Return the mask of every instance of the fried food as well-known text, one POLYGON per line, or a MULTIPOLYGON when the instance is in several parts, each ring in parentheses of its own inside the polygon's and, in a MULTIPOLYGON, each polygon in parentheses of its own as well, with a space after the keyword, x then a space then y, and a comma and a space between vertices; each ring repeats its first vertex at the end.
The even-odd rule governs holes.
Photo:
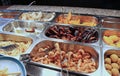
POLYGON ((113 67, 109 64, 105 64, 105 68, 108 70, 111 70, 112 68, 113 67))
POLYGON ((120 66, 120 59, 119 57, 117 62, 120 66))
POLYGON ((55 25, 51 27, 46 30, 45 34, 47 37, 60 39, 74 41, 85 43, 94 43, 98 41, 98 31, 97 30, 93 28, 89 28, 88 26, 88 28, 84 27, 72 27, 59 25, 55 25))
POLYGON ((111 64, 111 59, 109 58, 105 58, 105 63, 107 64, 111 64))
POLYGON ((103 39, 105 43, 111 46, 120 47, 120 32, 118 31, 110 30, 106 30, 103 35, 103 39))
POLYGON ((54 43, 54 47, 53 45, 54 48, 50 49, 50 48, 50 46, 47 46, 43 48, 42 46, 42 48, 38 48, 38 51, 37 49, 32 51, 30 54, 32 61, 45 64, 52 65, 62 68, 69 70, 71 70, 77 72, 82 72, 89 73, 94 72, 97 68, 97 64, 94 59, 93 59, 91 54, 90 53, 85 51, 85 50, 81 48, 82 49, 72 51, 67 49, 63 51, 62 48, 61 48, 59 43, 54 43), (34 51, 38 52, 37 54, 33 52, 36 52, 34 51), (47 50, 47 53, 46 50, 47 48, 48 50, 49 48, 49 51, 47 50))
POLYGON ((10 73, 8 72, 8 68, 3 68, 5 69, 0 69, 0 76, 21 76, 21 72, 16 72, 10 73))
POLYGON ((119 70, 115 68, 114 68, 110 71, 112 72, 112 76, 119 76, 119 70))
POLYGON ((118 61, 118 56, 116 54, 112 54, 110 57, 112 62, 113 62, 113 63, 118 61))
POLYGON ((8 69, 6 68, 2 69, 0 71, 0 76, 8 76, 7 73, 8 73, 8 69))
POLYGON ((113 63, 111 64, 112 68, 114 68, 119 69, 119 65, 117 63, 113 63))
POLYGON ((105 67, 108 72, 111 76, 119 76, 120 75, 119 71, 120 73, 120 57, 115 53, 109 55, 105 58, 105 62, 103 63, 105 63, 105 67))
POLYGON ((0 15, 1 18, 15 18, 17 16, 15 15, 0 15))
POLYGON ((66 24, 72 24, 76 25, 89 26, 96 26, 97 24, 97 19, 95 17, 89 16, 76 15, 72 15, 71 11, 70 13, 69 11, 68 14, 62 14, 57 17, 59 18, 56 18, 56 22, 66 24))
POLYGON ((40 21, 49 21, 53 19, 55 15, 55 13, 50 13, 36 12, 25 12, 21 14, 19 18, 21 20, 27 20, 40 21))
POLYGON ((12 56, 17 56, 23 53, 27 50, 31 43, 32 42, 26 42, 28 43, 24 42, 20 41, 22 42, 10 41, 0 41, 0 46, 6 46, 12 44, 17 44, 19 46, 11 51, 8 51, 0 50, 0 54, 2 54, 12 56))

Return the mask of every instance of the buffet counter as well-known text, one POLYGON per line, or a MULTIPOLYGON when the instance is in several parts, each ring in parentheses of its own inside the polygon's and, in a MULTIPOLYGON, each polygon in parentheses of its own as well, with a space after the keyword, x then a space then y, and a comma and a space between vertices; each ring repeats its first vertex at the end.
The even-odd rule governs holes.
MULTIPOLYGON (((6 66, 2 63, 4 63, 4 58, 5 58, 7 62, 9 57, 15 58, 13 61, 16 65, 18 63, 21 69, 14 67, 18 70, 13 71, 18 73, 21 76, 56 76, 97 76, 108 76, 113 75, 111 76, 116 76, 120 75, 120 20, 120 10, 99 9, 93 8, 70 7, 56 6, 35 6, 15 5, 8 7, 5 9, 0 10, 0 57, 3 61, 0 60, 1 65, 6 66), (17 63, 15 61, 16 58, 17 63), (22 62, 24 63, 22 66, 22 62), (5 57, 8 56, 7 58, 5 57)), ((11 73, 9 66, 10 66, 8 61, 7 64, 7 71, 11 73)))

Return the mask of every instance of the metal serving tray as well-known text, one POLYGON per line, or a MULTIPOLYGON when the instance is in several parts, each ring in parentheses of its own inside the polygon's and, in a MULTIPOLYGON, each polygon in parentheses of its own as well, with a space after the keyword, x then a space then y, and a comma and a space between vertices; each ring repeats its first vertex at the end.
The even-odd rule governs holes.
POLYGON ((55 39, 67 41, 79 43, 83 43, 84 45, 84 43, 90 45, 88 44, 97 45, 99 46, 100 42, 100 30, 98 28, 85 26, 77 26, 73 25, 75 26, 70 25, 66 25, 53 23, 54 24, 52 24, 45 29, 43 33, 43 37, 51 39, 55 39), (89 37, 93 38, 91 36, 92 36, 96 37, 94 41, 94 39, 89 42, 88 42, 90 38, 89 37), (82 41, 76 40, 79 39, 79 37, 83 38, 79 40, 81 40, 82 41), (84 34, 83 37, 81 37, 82 35, 83 34, 84 34), (77 36, 80 34, 81 36, 77 36), (89 34, 90 36, 86 35, 89 34), (83 39, 85 38, 85 40, 82 40, 83 39), (90 29, 91 31, 92 32, 89 31, 90 29))
MULTIPOLYGON (((65 42, 50 40, 43 40, 41 41, 36 43, 31 52, 29 53, 31 54, 27 54, 21 55, 21 56, 20 60, 25 62, 29 64, 35 65, 41 67, 47 68, 52 70, 61 71, 61 70, 67 72, 68 70, 68 73, 76 74, 80 75, 84 74, 82 75, 93 75, 93 76, 97 73, 98 74, 100 74, 101 70, 100 69, 101 63, 100 58, 101 60, 100 55, 100 48, 95 46, 89 46, 71 43, 69 42, 65 42), (79 71, 80 72, 77 71, 68 69, 62 66, 58 66, 57 64, 57 66, 54 64, 45 64, 41 62, 32 60, 34 56, 42 57, 49 54, 47 53, 49 52, 42 53, 44 52, 40 53, 40 50, 38 54, 38 49, 47 47, 50 46, 48 47, 53 48, 55 47, 54 44, 57 45, 54 43, 58 43, 61 50, 62 50, 67 53, 69 52, 69 50, 73 51, 77 50, 76 51, 79 49, 83 49, 90 54, 93 59, 94 62, 95 60, 96 66, 96 70, 90 73, 81 72, 79 71), (41 55, 38 55, 39 54, 41 55)), ((62 56, 62 51, 60 51, 60 56, 62 56)), ((60 57, 60 61, 62 60, 60 57)), ((64 62, 60 62, 61 64, 64 62)), ((59 60, 59 58, 56 59, 59 60)), ((69 63, 66 64, 69 65, 69 63)), ((75 65, 77 65, 76 63, 75 65)), ((65 60, 66 62, 66 59, 65 60)))
POLYGON ((99 25, 99 17, 98 17, 94 15, 83 14, 79 14, 73 13, 73 14, 69 12, 70 13, 57 13, 56 17, 54 18, 54 22, 60 23, 63 24, 69 24, 81 26, 93 26, 91 27, 96 26, 98 27, 99 25))
MULTIPOLYGON (((112 54, 116 54, 118 57, 120 57, 120 49, 119 48, 115 48, 115 47, 102 47, 102 59, 103 61, 102 61, 102 69, 104 69, 102 70, 102 76, 111 76, 105 67, 105 64, 108 64, 108 62, 107 63, 105 62, 105 58, 110 58, 111 59, 110 57, 110 55, 112 55, 112 54)), ((111 65, 113 63, 111 60, 111 64, 109 64, 111 66, 111 65)), ((116 76, 119 76, 120 74, 116 76)), ((108 68, 110 70, 110 68, 108 68)), ((116 62, 113 62, 116 63, 116 62)), ((115 59, 114 59, 115 60, 115 59)), ((112 68, 111 69, 112 69, 112 68)), ((116 71, 115 71, 116 72, 116 71)), ((113 76, 114 76, 114 75, 113 76)))
POLYGON ((37 21, 41 21, 39 22, 43 21, 41 22, 47 22, 52 20, 55 16, 56 15, 55 12, 51 12, 39 11, 24 11, 18 18, 18 19, 22 20, 26 20, 37 21))
POLYGON ((109 28, 120 29, 120 18, 112 17, 104 17, 101 21, 102 28, 104 29, 105 28, 109 28))
POLYGON ((24 54, 28 52, 27 50, 31 47, 33 42, 34 42, 32 38, 31 37, 23 36, 16 35, 8 33, 0 32, 0 46, 5 46, 13 44, 17 45, 18 46, 10 51, 0 49, 0 54, 2 55, 15 57, 15 58, 19 59, 19 56, 22 54, 24 54))
POLYGON ((21 13, 21 11, 13 10, 0 10, 0 16, 1 18, 5 18, 16 19, 21 13))
POLYGON ((37 23, 39 22, 28 21, 14 20, 4 26, 2 29, 2 31, 10 32, 13 33, 21 35, 30 36, 28 35, 32 36, 36 36, 35 37, 39 36, 40 33, 41 35, 41 32, 45 29, 46 25, 46 23, 41 23, 43 22, 39 23, 41 22, 37 23))
POLYGON ((9 15, 17 15, 21 14, 22 11, 16 10, 0 10, 0 14, 9 15))
POLYGON ((120 44, 119 46, 120 42, 119 44, 120 40, 119 42, 120 38, 120 30, 116 29, 103 29, 101 30, 101 34, 102 38, 101 36, 102 45, 106 47, 113 47, 120 48, 120 44), (103 37, 104 37, 104 38, 103 39, 103 37), (105 42, 105 40, 106 40, 106 41, 105 42))

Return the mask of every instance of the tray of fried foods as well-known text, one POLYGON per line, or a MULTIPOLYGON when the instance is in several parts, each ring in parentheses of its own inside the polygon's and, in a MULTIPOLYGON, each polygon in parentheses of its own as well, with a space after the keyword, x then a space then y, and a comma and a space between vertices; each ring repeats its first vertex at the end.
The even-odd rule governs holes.
POLYGON ((102 47, 103 54, 102 58, 103 56, 102 61, 103 59, 102 66, 103 70, 102 71, 103 75, 101 76, 120 76, 120 48, 110 47, 102 47))
POLYGON ((67 41, 79 43, 97 45, 99 46, 100 42, 100 30, 99 29, 95 27, 81 26, 73 25, 75 26, 69 25, 60 24, 56 23, 53 23, 48 26, 47 27, 43 32, 42 35, 43 33, 43 37, 53 39, 55 39, 67 41))
POLYGON ((16 19, 21 13, 21 11, 17 10, 0 10, 0 18, 5 18, 12 19, 16 19))
POLYGON ((24 12, 20 15, 19 15, 18 19, 23 20, 29 20, 34 21, 47 22, 52 20, 56 15, 56 13, 55 12, 51 12, 41 11, 34 11, 30 10, 32 11, 22 11, 24 12))
POLYGON ((2 29, 3 32, 10 32, 16 34, 28 36, 36 37, 43 32, 44 28, 45 29, 47 25, 47 23, 43 22, 45 23, 41 22, 27 21, 18 20, 14 20, 5 25, 2 29))
POLYGON ((97 27, 95 26, 99 27, 100 25, 99 26, 100 21, 99 23, 100 19, 99 16, 87 14, 82 14, 67 12, 69 13, 61 13, 59 11, 53 21, 54 22, 64 24, 69 24, 81 26, 86 26, 97 27))
POLYGON ((17 35, 9 33, 1 32, 0 33, 0 53, 1 55, 13 57, 19 59, 19 56, 22 54, 28 53, 30 48, 31 46, 32 48, 34 41, 35 43, 35 39, 31 38, 33 37, 23 36, 17 35))
POLYGON ((48 40, 47 39, 45 40, 39 40, 32 49, 30 53, 29 54, 25 54, 21 55, 20 60, 27 63, 41 67, 47 68, 53 70, 60 71, 62 71, 60 70, 65 71, 69 73, 88 75, 92 75, 95 76, 96 72, 99 75, 101 72, 101 67, 100 48, 97 46, 91 46, 87 45, 79 44, 68 42, 56 40, 50 40, 52 39, 48 40))
POLYGON ((101 28, 103 29, 108 28, 120 29, 120 17, 103 17, 101 20, 101 26, 102 24, 101 28))
POLYGON ((106 47, 114 47, 112 48, 116 47, 114 48, 120 48, 120 30, 118 29, 101 29, 101 33, 102 35, 101 40, 102 38, 101 42, 102 40, 102 45, 106 47))

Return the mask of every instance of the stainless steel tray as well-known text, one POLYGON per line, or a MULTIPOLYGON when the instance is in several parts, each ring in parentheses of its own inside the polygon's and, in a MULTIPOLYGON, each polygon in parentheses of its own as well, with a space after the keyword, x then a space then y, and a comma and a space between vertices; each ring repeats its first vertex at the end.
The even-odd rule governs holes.
POLYGON ((21 14, 22 11, 16 10, 0 10, 0 14, 9 15, 17 15, 21 14))
POLYGON ((20 15, 22 11, 12 10, 0 10, 0 17, 2 18, 15 19, 20 15))
POLYGON ((72 25, 85 26, 98 27, 99 25, 99 17, 94 15, 82 14, 70 13, 72 12, 66 13, 61 13, 59 11, 53 21, 54 22, 62 24, 66 24, 70 25, 71 24, 72 25))
POLYGON ((112 17, 104 17, 101 21, 102 26, 103 30, 105 28, 109 28, 120 29, 120 18, 112 17))
POLYGON ((101 34, 102 38, 101 36, 102 45, 106 47, 113 47, 120 48, 119 41, 120 43, 119 39, 120 41, 120 35, 119 37, 120 33, 120 30, 116 29, 118 30, 114 29, 102 29, 101 31, 102 33, 101 34))
POLYGON ((70 25, 66 25, 62 24, 52 23, 53 24, 49 24, 51 25, 49 26, 43 31, 43 35, 45 38, 54 39, 62 40, 67 41, 73 42, 86 44, 90 45, 93 44, 91 45, 96 45, 97 46, 98 45, 99 47, 100 41, 100 30, 98 28, 85 26, 77 26, 73 25, 75 26, 70 25), (96 38, 92 40, 89 39, 92 38, 96 38), (84 34, 84 36, 81 35, 84 34), (81 38, 83 39, 80 39, 81 38), (80 40, 77 40, 78 39, 80 40))
MULTIPOLYGON (((86 46, 81 44, 80 46, 80 44, 76 44, 68 42, 65 43, 64 41, 64 43, 60 41, 56 42, 58 41, 44 40, 42 41, 41 41, 37 43, 36 44, 33 48, 31 52, 29 53, 31 54, 26 55, 28 54, 22 55, 21 56, 20 60, 21 60, 30 64, 42 67, 52 69, 50 70, 62 71, 60 70, 65 71, 67 71, 74 74, 78 74, 81 75, 79 74, 88 75, 96 75, 94 74, 102 72, 100 70, 101 63, 100 59, 102 59, 98 56, 100 56, 100 48, 95 46, 86 46), (45 64, 41 62, 38 61, 38 62, 31 60, 33 59, 32 57, 36 56, 41 57, 45 56, 42 54, 44 54, 43 52, 41 53, 36 53, 38 54, 34 55, 37 51, 38 52, 38 49, 47 47, 50 46, 48 47, 53 48, 54 46, 54 44, 57 46, 55 43, 59 43, 59 45, 60 49, 66 52, 66 53, 69 52, 68 50, 74 51, 79 49, 83 49, 91 55, 92 58, 93 56, 93 61, 95 58, 96 67, 96 71, 90 72, 92 73, 87 73, 75 71, 71 69, 71 70, 61 66, 59 68, 59 65, 56 66, 55 64, 49 65, 51 64, 45 64), (38 55, 39 54, 41 55, 38 55)), ((60 54, 62 52, 61 50, 60 54)), ((45 53, 46 55, 47 53, 47 52, 45 53)), ((56 59, 59 60, 59 58, 56 59)), ((66 64, 69 65, 69 63, 66 64)), ((60 59, 61 61, 61 58, 60 59)))
MULTIPOLYGON (((102 63, 102 67, 103 71, 102 69, 103 75, 107 76, 111 76, 105 67, 105 58, 110 58, 111 60, 110 56, 110 55, 115 54, 119 57, 120 57, 120 49, 119 48, 111 47, 103 47, 102 50, 103 51, 102 54, 102 61, 103 59, 102 63)), ((111 63, 110 65, 109 63, 110 67, 113 62, 111 61, 111 63)), ((114 58, 114 60, 115 60, 115 59, 114 58)), ((115 63, 116 62, 114 62, 114 63, 115 63)), ((112 68, 111 67, 111 69, 112 69, 112 68)), ((109 70, 110 70, 110 69, 109 68, 109 70)), ((120 74, 118 75, 119 76, 120 74)))
POLYGON ((39 22, 43 21, 41 22, 47 22, 52 20, 55 16, 56 15, 55 12, 51 12, 37 11, 23 11, 23 12, 18 18, 18 19, 22 20, 26 20, 37 21, 41 21, 39 22))
POLYGON ((5 46, 13 44, 15 44, 19 46, 10 51, 6 51, 5 49, 5 51, 1 49, 0 48, 0 53, 1 55, 14 57, 18 59, 20 58, 18 57, 22 54, 24 54, 28 52, 27 50, 31 47, 29 46, 32 46, 33 41, 34 42, 32 38, 25 36, 14 35, 14 34, 0 32, 0 46, 5 46))
POLYGON ((46 23, 42 23, 41 21, 41 23, 30 21, 24 21, 18 20, 14 20, 4 26, 2 29, 2 31, 7 32, 15 33, 16 34, 28 36, 32 36, 36 37, 39 36, 39 33, 40 35, 45 28, 47 24, 46 23))

